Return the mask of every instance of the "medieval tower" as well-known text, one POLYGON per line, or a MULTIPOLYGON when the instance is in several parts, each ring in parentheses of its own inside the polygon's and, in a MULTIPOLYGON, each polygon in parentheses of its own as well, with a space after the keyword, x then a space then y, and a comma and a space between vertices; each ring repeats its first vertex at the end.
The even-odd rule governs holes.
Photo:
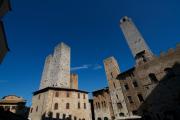
POLYGON ((29 119, 34 120, 40 120, 55 119, 59 120, 59 119, 63 120, 67 119, 74 120, 91 120, 91 116, 90 118, 91 113, 89 103, 88 92, 81 90, 78 89, 78 75, 74 73, 70 74, 70 47, 63 43, 59 43, 56 47, 55 46, 54 53, 47 56, 45 62, 39 89, 33 93, 32 101, 32 105, 30 109, 29 118, 29 119))
POLYGON ((123 33, 128 44, 129 48, 130 48, 134 58, 135 58, 137 64, 139 64, 143 62, 145 62, 152 59, 153 58, 153 54, 148 46, 145 41, 143 37, 137 28, 134 24, 132 20, 126 16, 124 17, 120 20, 120 26, 123 33))
POLYGON ((70 47, 63 43, 61 43, 57 45, 54 50, 54 54, 52 56, 51 54, 46 58, 43 72, 41 82, 39 90, 47 87, 57 87, 66 88, 70 88, 70 47))

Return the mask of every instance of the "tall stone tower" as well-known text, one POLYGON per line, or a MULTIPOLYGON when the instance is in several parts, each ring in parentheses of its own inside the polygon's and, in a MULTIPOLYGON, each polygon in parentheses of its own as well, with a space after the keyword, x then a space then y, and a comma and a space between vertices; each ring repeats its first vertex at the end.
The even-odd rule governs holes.
POLYGON ((106 58, 104 61, 104 65, 107 78, 108 82, 109 81, 116 78, 119 73, 120 75, 120 70, 117 62, 115 58, 113 57, 108 57, 110 58, 106 58))
POLYGON ((127 42, 135 59, 137 63, 144 62, 145 62, 152 59, 153 57, 153 55, 151 51, 145 41, 143 37, 136 27, 131 19, 126 16, 124 17, 120 20, 120 26, 127 42))
POLYGON ((53 55, 49 55, 46 59, 42 76, 41 80, 40 89, 42 89, 46 87, 57 87, 66 88, 70 88, 70 47, 63 43, 61 43, 57 45, 54 50, 54 54, 53 55))

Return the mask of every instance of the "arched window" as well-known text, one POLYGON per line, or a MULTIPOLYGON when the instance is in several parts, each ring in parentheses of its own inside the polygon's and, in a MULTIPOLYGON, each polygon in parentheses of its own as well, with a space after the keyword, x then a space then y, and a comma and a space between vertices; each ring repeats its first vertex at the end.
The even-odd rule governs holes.
POLYGON ((167 78, 171 78, 175 76, 175 74, 172 68, 165 68, 164 70, 166 74, 167 78))
POLYGON ((70 107, 69 103, 66 103, 66 109, 69 109, 70 107))
POLYGON ((101 120, 100 116, 99 118, 98 116, 97 120, 101 120))
POLYGON ((54 110, 57 110, 58 108, 58 103, 55 103, 54 106, 54 110))
POLYGON ((120 112, 122 113, 119 113, 119 116, 124 116, 124 113, 120 112))
POLYGON ((77 120, 77 118, 78 117, 74 116, 74 120, 77 120))
POLYGON ((108 118, 106 117, 104 117, 104 120, 108 120, 108 118))
POLYGON ((154 73, 150 73, 149 76, 150 79, 152 83, 157 83, 158 81, 158 80, 155 75, 154 73))

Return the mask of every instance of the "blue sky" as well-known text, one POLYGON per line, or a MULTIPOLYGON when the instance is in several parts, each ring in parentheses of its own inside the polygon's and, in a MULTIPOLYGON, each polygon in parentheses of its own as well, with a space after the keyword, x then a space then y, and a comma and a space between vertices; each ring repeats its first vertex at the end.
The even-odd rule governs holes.
POLYGON ((107 84, 106 78, 103 66, 103 59, 113 55, 118 61, 121 71, 124 71, 130 68, 134 65, 134 60, 121 31, 119 25, 119 19, 125 15, 131 17, 134 22, 139 29, 154 54, 159 55, 160 51, 166 51, 170 48, 175 48, 176 44, 180 41, 179 35, 180 35, 180 0, 151 0, 147 1, 143 0, 69 0, 11 0, 12 11, 10 12, 3 18, 10 51, 5 58, 3 62, 0 66, 0 97, 11 94, 24 97, 28 101, 27 105, 31 105, 32 92, 38 90, 45 58, 48 54, 52 53, 55 46, 62 41, 71 46, 71 66, 74 72, 79 74, 79 88, 83 90, 91 91, 105 87, 107 84))

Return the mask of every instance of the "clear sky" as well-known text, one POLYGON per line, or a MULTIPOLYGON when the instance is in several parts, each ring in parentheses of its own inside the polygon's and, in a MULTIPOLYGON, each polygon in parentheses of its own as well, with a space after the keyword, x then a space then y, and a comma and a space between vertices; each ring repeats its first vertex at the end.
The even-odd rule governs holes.
POLYGON ((27 105, 31 105, 32 92, 38 90, 45 58, 48 54, 52 53, 55 46, 59 43, 63 41, 71 47, 71 67, 73 68, 73 72, 78 73, 79 77, 79 88, 90 92, 107 86, 107 82, 103 66, 103 59, 113 55, 118 61, 121 71, 124 71, 130 68, 134 65, 134 60, 121 31, 119 25, 120 18, 124 16, 129 16, 134 22, 139 29, 154 54, 159 55, 160 51, 166 51, 171 47, 175 48, 176 43, 180 42, 180 0, 100 0, 11 0, 12 11, 10 12, 3 18, 10 51, 5 58, 3 62, 0 66, 0 97, 7 95, 13 94, 24 97, 28 101, 27 105))

